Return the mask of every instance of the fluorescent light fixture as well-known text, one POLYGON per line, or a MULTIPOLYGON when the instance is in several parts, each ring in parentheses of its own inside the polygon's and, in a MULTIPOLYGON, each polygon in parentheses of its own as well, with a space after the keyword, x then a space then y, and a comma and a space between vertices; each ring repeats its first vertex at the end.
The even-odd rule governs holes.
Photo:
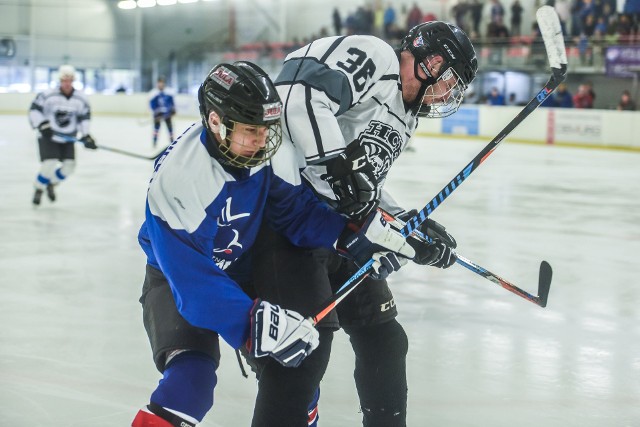
POLYGON ((194 3, 198 1, 199 0, 178 0, 178 2, 183 4, 190 3, 194 3))
POLYGON ((143 8, 152 7, 156 6, 156 0, 137 0, 137 3, 138 7, 143 8))
POLYGON ((137 7, 137 5, 135 1, 133 0, 122 0, 118 2, 117 7, 123 9, 133 9, 137 7))
POLYGON ((161 6, 174 5, 177 3, 177 0, 156 0, 157 4, 161 6))

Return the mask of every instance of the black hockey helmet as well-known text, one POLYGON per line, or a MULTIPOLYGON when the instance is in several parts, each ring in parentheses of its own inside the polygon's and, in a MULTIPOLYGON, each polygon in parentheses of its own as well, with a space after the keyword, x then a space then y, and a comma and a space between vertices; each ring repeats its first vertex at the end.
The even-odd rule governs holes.
POLYGON ((422 96, 418 96, 416 107, 419 116, 434 117, 443 117, 454 113, 458 108, 464 96, 464 92, 471 82, 475 79, 478 68, 478 63, 474 47, 465 32, 454 25, 439 21, 431 21, 414 26, 403 39, 401 49, 409 51, 414 57, 414 73, 416 78, 422 82, 422 96), (452 71, 457 79, 457 86, 452 88, 452 94, 451 101, 440 105, 425 106, 427 111, 421 105, 428 88, 444 78, 450 78, 452 71), (444 61, 443 67, 440 69, 438 78, 434 78, 427 72, 427 79, 422 78, 419 74, 419 66, 425 70, 424 61, 435 55, 440 55, 444 61))
MULTIPOLYGON (((215 145, 221 161, 232 166, 246 168, 254 167, 266 161, 272 157, 280 146, 282 139, 280 120, 282 105, 280 98, 271 80, 265 71, 256 65, 245 61, 239 61, 232 64, 223 63, 216 66, 211 70, 199 89, 198 93, 199 107, 202 120, 206 129, 213 134, 208 122, 209 113, 213 111, 221 118, 221 125, 217 132, 223 141, 215 145), (231 136, 237 123, 269 128, 265 147, 250 157, 235 154, 230 150, 231 136)), ((218 141, 214 136, 214 141, 218 141)))

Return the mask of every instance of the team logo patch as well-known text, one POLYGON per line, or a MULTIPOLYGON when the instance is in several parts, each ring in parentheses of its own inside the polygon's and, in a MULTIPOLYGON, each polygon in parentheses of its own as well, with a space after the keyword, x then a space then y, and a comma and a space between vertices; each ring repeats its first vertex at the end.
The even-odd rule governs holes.
POLYGON ((403 139, 400 133, 388 124, 373 120, 369 123, 368 128, 357 137, 366 150, 369 163, 373 165, 375 169, 374 175, 378 178, 385 176, 393 163, 401 153, 403 144, 403 139))
POLYGON ((416 47, 420 47, 424 45, 425 44, 422 35, 420 35, 414 39, 413 42, 413 46, 416 47))
POLYGON ((282 106, 283 105, 279 102, 276 103, 266 104, 263 105, 263 120, 267 121, 268 120, 272 120, 280 118, 281 114, 282 106))
POLYGON ((237 78, 237 75, 228 69, 222 66, 217 69, 212 75, 211 78, 226 89, 229 89, 234 83, 237 78))

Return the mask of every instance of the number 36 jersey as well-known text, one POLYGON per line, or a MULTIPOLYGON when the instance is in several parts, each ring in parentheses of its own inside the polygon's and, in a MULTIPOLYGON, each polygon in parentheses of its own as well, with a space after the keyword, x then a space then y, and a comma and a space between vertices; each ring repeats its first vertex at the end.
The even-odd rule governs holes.
POLYGON ((282 71, 275 81, 277 89, 284 104, 283 119, 284 137, 290 139, 299 151, 303 177, 319 195, 335 206, 335 196, 326 180, 326 169, 322 163, 342 152, 348 144, 360 144, 365 147, 369 162, 374 165, 376 177, 382 187, 389 169, 406 145, 418 124, 415 115, 404 106, 399 71, 399 53, 384 41, 373 36, 354 35, 319 39, 291 53, 286 57, 282 71))

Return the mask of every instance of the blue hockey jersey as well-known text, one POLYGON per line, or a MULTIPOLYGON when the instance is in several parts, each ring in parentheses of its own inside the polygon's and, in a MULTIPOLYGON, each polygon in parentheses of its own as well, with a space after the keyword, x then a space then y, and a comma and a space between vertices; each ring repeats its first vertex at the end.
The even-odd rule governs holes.
POLYGON ((191 325, 215 331, 234 348, 240 347, 249 337, 249 313, 253 302, 226 271, 252 246, 263 219, 297 245, 309 247, 333 247, 346 222, 344 218, 331 210, 301 183, 293 146, 285 140, 271 161, 250 169, 225 169, 211 155, 203 125, 193 125, 173 143, 157 161, 147 194, 146 219, 140 230, 138 238, 150 265, 162 271, 168 280, 179 312, 191 325))
POLYGON ((152 111, 154 117, 160 116, 164 118, 168 118, 175 113, 175 106, 174 99, 173 95, 169 93, 165 90, 161 91, 157 89, 153 89, 149 95, 149 104, 152 111))

